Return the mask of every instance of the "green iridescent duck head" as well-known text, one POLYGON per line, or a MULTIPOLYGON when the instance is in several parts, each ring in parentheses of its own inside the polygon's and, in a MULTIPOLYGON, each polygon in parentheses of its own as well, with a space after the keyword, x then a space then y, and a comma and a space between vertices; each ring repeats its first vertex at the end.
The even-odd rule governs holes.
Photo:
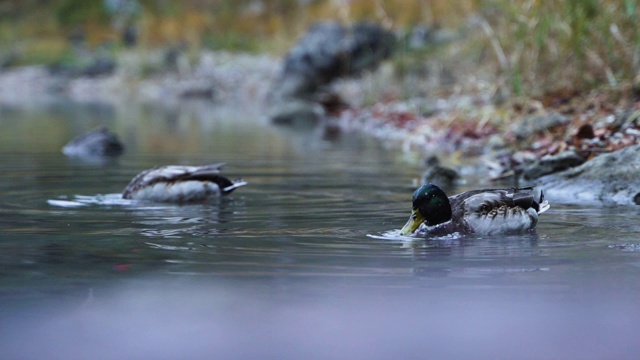
POLYGON ((432 184, 425 184, 416 190, 413 195, 413 206, 412 213, 409 219, 402 229, 400 234, 404 236, 415 232, 423 222, 428 226, 434 226, 451 220, 452 216, 452 212, 449 200, 446 194, 438 187, 432 184))

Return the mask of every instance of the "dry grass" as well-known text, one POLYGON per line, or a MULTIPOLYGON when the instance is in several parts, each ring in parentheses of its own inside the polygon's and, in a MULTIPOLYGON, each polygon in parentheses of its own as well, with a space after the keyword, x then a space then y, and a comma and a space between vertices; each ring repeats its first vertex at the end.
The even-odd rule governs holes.
MULTIPOLYGON (((150 48, 181 44, 195 50, 205 47, 283 54, 310 23, 331 18, 345 23, 362 20, 374 21, 400 32, 422 23, 463 31, 466 36, 450 44, 431 51, 415 54, 401 53, 404 59, 420 66, 433 63, 465 78, 488 79, 510 95, 539 96, 568 89, 582 91, 599 87, 636 87, 640 81, 640 28, 638 24, 640 9, 636 0, 580 0, 564 1, 518 0, 336 0, 300 2, 295 0, 234 1, 230 0, 187 0, 179 2, 139 0, 141 10, 127 19, 139 25, 139 47, 150 48)), ((56 44, 54 52, 41 51, 39 45, 24 54, 26 63, 55 61, 62 56, 69 56, 58 47, 72 33, 82 29, 88 46, 93 49, 107 42, 119 44, 116 16, 94 5, 103 3, 80 0, 55 0, 45 3, 28 0, 5 2, 0 7, 0 36, 5 50, 20 50, 25 43, 38 44, 45 40, 56 44)))
POLYGON ((604 84, 614 86, 631 83, 638 83, 640 32, 637 22, 640 11, 635 1, 601 1, 593 0, 558 2, 496 0, 494 12, 487 15, 485 26, 494 29, 489 38, 500 45, 496 51, 496 57, 504 56, 506 61, 500 64, 502 74, 508 77, 515 92, 535 94, 571 88, 581 90, 604 84))

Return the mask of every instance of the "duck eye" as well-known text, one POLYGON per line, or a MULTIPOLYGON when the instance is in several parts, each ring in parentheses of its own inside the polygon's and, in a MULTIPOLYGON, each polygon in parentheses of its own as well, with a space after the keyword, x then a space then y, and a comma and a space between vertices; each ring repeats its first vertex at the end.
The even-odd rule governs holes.
POLYGON ((415 213, 411 215, 411 219, 413 220, 417 219, 417 213, 416 215, 415 213))

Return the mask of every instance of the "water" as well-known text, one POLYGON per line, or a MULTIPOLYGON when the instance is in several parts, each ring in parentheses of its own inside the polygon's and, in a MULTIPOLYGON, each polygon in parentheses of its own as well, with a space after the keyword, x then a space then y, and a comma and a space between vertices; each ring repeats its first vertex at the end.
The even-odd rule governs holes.
MULTIPOLYGON (((482 238, 462 237, 407 241, 394 235, 408 218, 413 179, 421 172, 392 147, 353 135, 306 129, 282 129, 265 124, 251 109, 243 112, 194 103, 171 107, 52 104, 31 109, 5 109, 1 111, 0 180, 0 348, 3 358, 128 358, 161 359, 186 358, 369 358, 531 358, 632 359, 640 348, 635 338, 640 325, 637 302, 640 292, 639 208, 605 208, 555 205, 541 217, 536 235, 482 238), (117 195, 138 171, 160 164, 204 164, 227 161, 226 173, 231 177, 241 176, 250 184, 212 205, 173 206, 137 203, 120 199, 117 195), (102 123, 119 133, 127 146, 126 155, 114 163, 95 164, 65 158, 58 150, 74 135, 102 123)), ((472 179, 462 190, 480 185, 479 179, 472 179)))

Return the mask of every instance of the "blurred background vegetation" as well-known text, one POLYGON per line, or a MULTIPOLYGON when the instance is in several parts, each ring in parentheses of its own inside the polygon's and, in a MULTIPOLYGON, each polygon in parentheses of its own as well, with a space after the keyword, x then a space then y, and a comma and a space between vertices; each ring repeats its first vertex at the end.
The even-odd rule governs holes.
POLYGON ((560 91, 581 91, 599 87, 618 87, 635 88, 640 82, 640 27, 638 23, 640 12, 637 0, 578 0, 556 1, 526 0, 181 0, 0 0, 0 48, 3 67, 33 64, 50 64, 77 56, 77 51, 105 51, 113 54, 130 49, 145 50, 174 47, 197 53, 201 49, 225 50, 282 55, 313 22, 330 19, 348 23, 364 20, 379 23, 399 34, 407 34, 417 26, 453 30, 456 40, 440 47, 437 54, 432 51, 415 52, 407 47, 399 52, 415 62, 427 56, 438 56, 447 61, 464 65, 471 76, 476 73, 488 74, 509 88, 512 93, 520 95, 539 95, 560 91))

